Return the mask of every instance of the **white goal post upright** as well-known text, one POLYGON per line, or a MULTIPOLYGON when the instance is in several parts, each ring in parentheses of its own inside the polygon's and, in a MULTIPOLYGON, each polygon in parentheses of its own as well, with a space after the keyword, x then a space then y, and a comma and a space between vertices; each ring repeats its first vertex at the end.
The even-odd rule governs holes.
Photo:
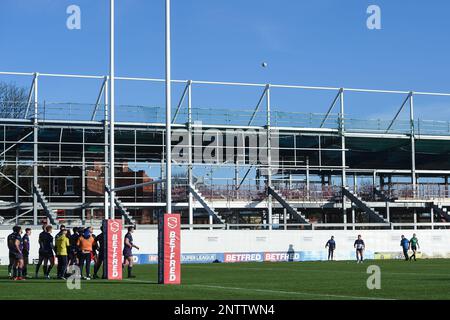
POLYGON ((115 164, 115 131, 114 133, 115 127, 115 40, 115 11, 114 4, 115 0, 110 0, 110 43, 109 84, 110 88, 109 92, 110 96, 109 100, 110 106, 110 127, 109 125, 110 133, 110 142, 109 169, 110 182, 109 186, 110 188, 109 199, 110 197, 109 206, 110 212, 109 219, 115 219, 115 174, 114 170, 115 164))
MULTIPOLYGON (((166 185, 166 210, 159 216, 158 227, 158 283, 163 284, 180 284, 180 277, 181 273, 180 268, 181 259, 180 248, 180 234, 181 218, 180 214, 172 214, 172 196, 171 125, 171 52, 170 9, 170 0, 165 0, 165 76, 166 118, 165 152, 166 158, 165 170, 166 174, 165 179, 160 180, 166 185)), ((110 236, 112 233, 117 241, 117 232, 110 232, 111 228, 116 229, 118 220, 115 220, 115 192, 118 190, 115 187, 115 174, 114 170, 115 164, 115 131, 115 30, 115 0, 110 0, 110 16, 109 35, 110 39, 109 66, 109 143, 109 160, 104 162, 109 164, 109 170, 105 167, 105 190, 109 191, 109 196, 105 191, 104 211, 105 209, 105 219, 104 228, 110 228, 107 243, 109 247, 110 236), (106 172, 109 172, 109 187, 106 179, 106 172)), ((140 185, 136 185, 126 187, 136 188, 140 185)))
POLYGON ((171 114, 171 27, 170 16, 171 12, 170 5, 170 0, 165 0, 165 87, 166 109, 166 124, 165 147, 166 162, 165 166, 166 206, 166 210, 158 218, 158 283, 163 284, 181 284, 180 230, 181 220, 179 214, 172 214, 172 187, 171 132, 171 123, 172 119, 171 114))

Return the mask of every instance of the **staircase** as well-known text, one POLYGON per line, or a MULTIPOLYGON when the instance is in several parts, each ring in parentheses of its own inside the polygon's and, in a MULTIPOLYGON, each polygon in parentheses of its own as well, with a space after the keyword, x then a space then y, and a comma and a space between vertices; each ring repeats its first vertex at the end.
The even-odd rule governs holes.
POLYGON ((45 196, 40 186, 38 184, 34 186, 33 190, 37 197, 37 200, 41 205, 44 211, 44 215, 49 219, 50 224, 57 225, 58 223, 56 210, 52 209, 49 205, 48 201, 45 196))
POLYGON ((271 187, 268 187, 268 191, 269 195, 272 195, 287 211, 287 212, 298 218, 301 222, 307 224, 311 223, 309 221, 304 215, 291 205, 289 203, 281 194, 271 187))
POLYGON ((199 191, 195 186, 190 185, 189 188, 189 192, 191 192, 197 201, 199 201, 203 207, 208 213, 209 215, 214 217, 216 220, 222 224, 225 224, 225 221, 222 216, 215 211, 211 204, 209 204, 205 197, 203 197, 201 193, 199 191))
POLYGON ((359 197, 347 188, 343 186, 342 190, 343 194, 344 195, 360 209, 367 213, 368 215, 370 220, 375 220, 375 222, 380 223, 390 223, 390 222, 372 208, 368 207, 360 197, 359 197))
POLYGON ((450 222, 450 216, 447 209, 442 206, 442 204, 433 202, 432 201, 431 206, 435 212, 436 212, 443 218, 448 222, 450 222))
MULTIPOLYGON (((124 206, 120 199, 118 197, 116 193, 114 195, 114 201, 115 205, 118 209, 121 214, 124 218, 125 219, 125 223, 129 225, 135 225, 136 223, 135 219, 134 219, 124 206)), ((111 190, 109 186, 108 185, 104 187, 109 195, 111 194, 111 190)))
POLYGON ((125 219, 125 223, 129 225, 135 225, 136 223, 135 219, 134 219, 124 206, 120 199, 115 194, 114 201, 114 202, 117 208, 121 214, 124 218, 125 219))

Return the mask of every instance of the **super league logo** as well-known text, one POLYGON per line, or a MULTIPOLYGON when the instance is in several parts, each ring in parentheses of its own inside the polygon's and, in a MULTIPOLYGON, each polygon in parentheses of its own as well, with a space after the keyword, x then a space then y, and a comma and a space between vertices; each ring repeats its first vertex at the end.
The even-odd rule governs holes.
POLYGON ((110 225, 110 230, 114 233, 118 232, 120 227, 119 225, 120 224, 116 222, 112 222, 110 225))
POLYGON ((176 217, 169 217, 167 220, 168 227, 172 229, 176 228, 178 224, 178 221, 176 217))

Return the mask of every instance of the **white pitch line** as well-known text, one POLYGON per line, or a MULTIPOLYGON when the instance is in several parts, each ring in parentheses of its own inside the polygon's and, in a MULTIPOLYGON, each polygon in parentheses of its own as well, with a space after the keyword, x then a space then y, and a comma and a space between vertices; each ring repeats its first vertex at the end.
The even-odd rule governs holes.
MULTIPOLYGON (((181 285, 187 287, 201 287, 213 289, 226 289, 230 290, 251 291, 265 293, 292 295, 313 296, 318 297, 341 298, 347 299, 370 300, 396 300, 394 299, 387 298, 365 297, 356 296, 338 295, 329 294, 313 293, 309 293, 293 291, 289 291, 275 290, 265 289, 247 288, 231 287, 212 285, 191 284, 181 285)), ((144 281, 128 279, 123 279, 123 281, 136 282, 150 284, 155 284, 155 282, 148 281, 144 281)))
POLYGON ((124 278, 120 281, 137 282, 135 283, 150 284, 157 284, 157 282, 153 281, 137 280, 135 280, 124 278))
POLYGON ((314 296, 319 297, 342 298, 348 299, 369 300, 396 300, 394 299, 387 298, 365 297, 357 296, 337 295, 331 294, 311 293, 292 291, 273 290, 265 289, 246 288, 232 287, 220 286, 212 285, 208 285, 192 284, 191 286, 208 288, 215 289, 237 290, 242 291, 249 291, 265 293, 282 294, 287 295, 291 295, 314 296))

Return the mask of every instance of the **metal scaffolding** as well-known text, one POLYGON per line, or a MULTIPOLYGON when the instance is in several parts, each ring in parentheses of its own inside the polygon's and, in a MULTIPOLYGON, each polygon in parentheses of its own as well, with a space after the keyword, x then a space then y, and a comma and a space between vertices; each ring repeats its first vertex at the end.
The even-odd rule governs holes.
POLYGON ((172 184, 174 211, 181 212, 186 227, 191 228, 354 228, 447 228, 449 220, 446 208, 450 206, 448 182, 450 164, 447 160, 450 149, 450 122, 414 118, 414 97, 450 97, 450 93, 439 93, 246 83, 219 82, 188 80, 168 80, 183 87, 178 103, 167 116, 161 107, 121 105, 112 108, 111 77, 120 82, 155 84, 164 83, 164 79, 128 77, 81 75, 34 73, 0 72, 1 77, 31 77, 26 113, 21 118, 0 117, 0 215, 7 221, 37 224, 42 218, 50 219, 52 215, 66 223, 93 223, 99 219, 119 213, 129 222, 134 219, 143 224, 152 224, 161 210, 169 211, 164 193, 168 185, 172 184), (383 94, 406 97, 394 117, 386 120, 354 119, 343 109, 349 105, 347 95, 354 93, 383 94), (192 101, 194 89, 203 86, 259 89, 253 109, 203 108, 192 101), (98 80, 99 90, 90 103, 50 101, 38 94, 44 78, 98 80), (274 110, 273 96, 278 94, 277 89, 328 92, 332 98, 324 107, 325 113, 308 113, 274 110), (176 173, 172 178, 167 165, 172 154, 165 152, 166 146, 184 149, 182 159, 170 161, 176 173), (168 139, 165 131, 168 126, 186 138, 183 142, 168 139), (214 161, 206 161, 196 156, 214 148, 214 161), (249 163, 251 153, 264 154, 266 162, 249 163), (399 115, 409 108, 409 120, 400 120, 399 115), (251 139, 258 142, 257 148, 250 145, 251 139), (61 193, 60 180, 65 186, 61 193), (126 186, 135 186, 132 192, 126 186), (36 190, 39 186, 42 196, 36 190))

